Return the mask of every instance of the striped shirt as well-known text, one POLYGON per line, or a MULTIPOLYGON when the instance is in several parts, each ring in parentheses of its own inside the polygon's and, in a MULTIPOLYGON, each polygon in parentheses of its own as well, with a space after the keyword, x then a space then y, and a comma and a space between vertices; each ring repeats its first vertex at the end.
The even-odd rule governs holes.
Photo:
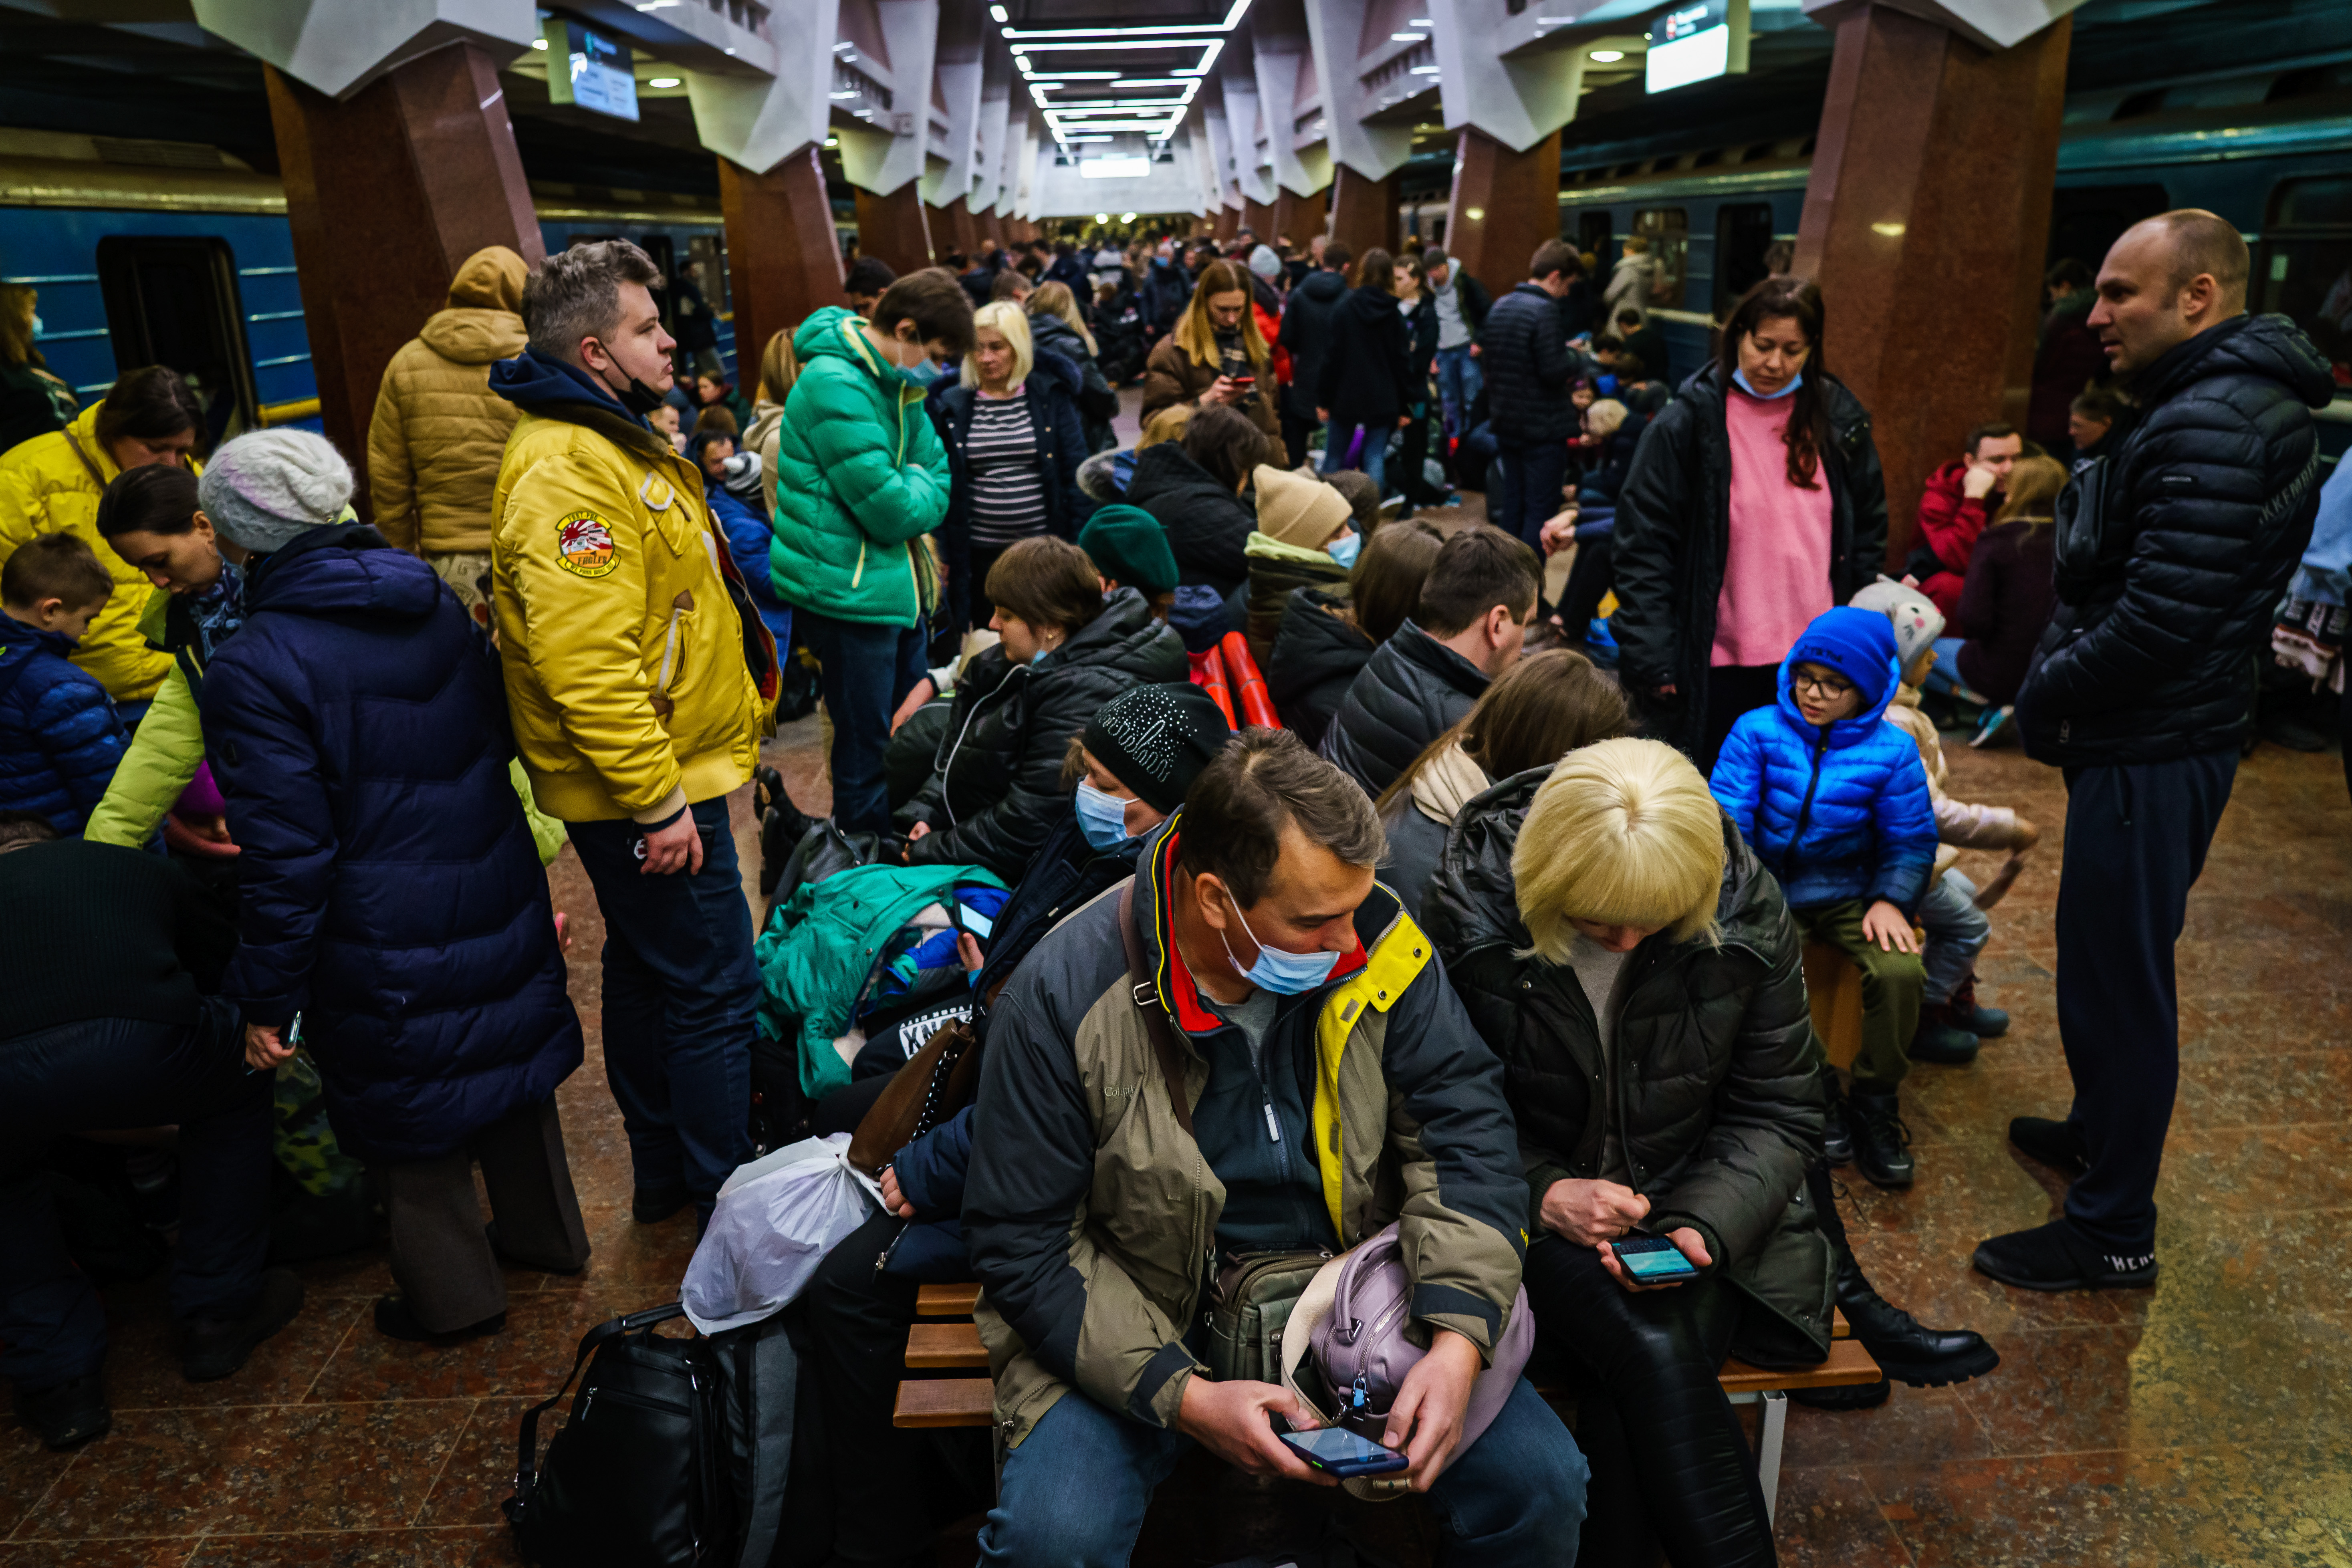
POLYGON ((977 397, 966 443, 966 456, 971 482, 969 506, 972 546, 995 549, 1046 531, 1045 497, 1028 395, 1024 392, 1010 398, 977 397))

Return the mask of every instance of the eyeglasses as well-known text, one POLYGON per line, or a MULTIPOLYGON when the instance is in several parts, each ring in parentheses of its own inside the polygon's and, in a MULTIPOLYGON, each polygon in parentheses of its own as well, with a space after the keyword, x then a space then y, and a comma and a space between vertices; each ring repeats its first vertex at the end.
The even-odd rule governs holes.
POLYGON ((1811 677, 1801 675, 1791 675, 1792 690, 1801 693, 1808 692, 1822 699, 1832 700, 1843 696, 1854 689, 1851 683, 1837 677, 1811 677))

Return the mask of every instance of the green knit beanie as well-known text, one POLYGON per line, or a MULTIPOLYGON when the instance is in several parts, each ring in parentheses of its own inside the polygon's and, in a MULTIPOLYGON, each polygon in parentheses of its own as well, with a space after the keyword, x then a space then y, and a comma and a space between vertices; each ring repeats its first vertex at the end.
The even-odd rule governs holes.
POLYGON ((1133 506, 1111 505, 1098 507, 1078 535, 1077 542, 1102 574, 1119 585, 1136 587, 1148 598, 1172 592, 1178 584, 1179 571, 1162 527, 1150 513, 1133 506))

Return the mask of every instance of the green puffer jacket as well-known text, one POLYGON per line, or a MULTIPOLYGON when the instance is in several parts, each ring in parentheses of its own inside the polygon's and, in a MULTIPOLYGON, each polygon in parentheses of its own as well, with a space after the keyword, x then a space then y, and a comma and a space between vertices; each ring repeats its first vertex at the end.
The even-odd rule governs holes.
POLYGON ((771 561, 776 592, 786 603, 838 620, 911 628, 921 623, 939 601, 938 572, 920 540, 946 518, 950 497, 949 458, 922 405, 926 391, 878 355, 851 311, 830 307, 814 312, 793 336, 802 366, 776 434, 776 501, 771 561))
POLYGON ((1811 1365, 1829 1354, 1832 1259, 1805 1192, 1805 1170, 1822 1153, 1823 1103, 1796 933, 1779 887, 1727 820, 1725 873, 1717 915, 1720 946, 1654 936, 1634 950, 1623 985, 1613 1052, 1604 1059, 1593 1010, 1575 971, 1528 953, 1531 937, 1520 919, 1510 864, 1522 821, 1549 768, 1530 769, 1485 790, 1462 806, 1424 897, 1423 915, 1476 1028, 1501 1058, 1528 1176, 1529 1228, 1540 1226, 1540 1197, 1558 1179, 1599 1177, 1604 1142, 1603 1097, 1593 1091, 1609 1072, 1633 1182, 1654 1205, 1643 1227, 1661 1235, 1685 1225, 1698 1231, 1727 1281, 1765 1312, 1744 1312, 1736 1353, 1762 1365, 1811 1365))

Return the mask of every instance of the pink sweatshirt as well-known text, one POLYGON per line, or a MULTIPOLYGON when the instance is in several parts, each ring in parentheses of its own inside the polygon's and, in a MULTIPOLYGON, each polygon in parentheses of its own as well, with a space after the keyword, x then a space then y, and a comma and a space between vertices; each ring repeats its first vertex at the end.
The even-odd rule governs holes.
POLYGON ((1832 607, 1830 571, 1833 522, 1832 497, 1825 476, 1817 476, 1817 487, 1808 491, 1789 482, 1783 434, 1794 397, 1763 401, 1733 387, 1727 397, 1727 422, 1731 462, 1727 547, 1710 665, 1777 665, 1813 618, 1832 607))

